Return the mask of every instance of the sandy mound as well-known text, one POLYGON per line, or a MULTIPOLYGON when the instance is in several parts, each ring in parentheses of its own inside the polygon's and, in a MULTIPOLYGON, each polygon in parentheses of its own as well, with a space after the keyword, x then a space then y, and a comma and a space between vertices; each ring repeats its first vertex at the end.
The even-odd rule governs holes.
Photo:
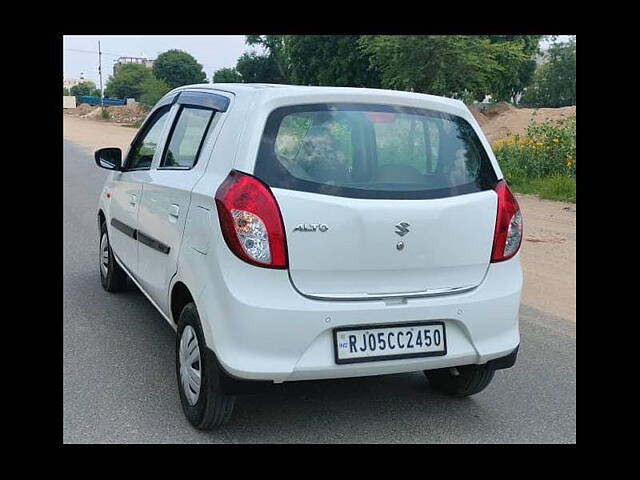
POLYGON ((101 112, 101 107, 93 105, 83 104, 74 109, 64 109, 64 114, 69 115, 96 120, 102 120, 117 123, 124 123, 129 124, 139 122, 145 119, 147 115, 147 111, 138 103, 122 106, 109 106, 105 107, 109 115, 109 119, 103 119, 101 112))
POLYGON ((81 118, 85 118, 96 119, 100 117, 101 115, 101 111, 100 107, 91 107, 94 109, 87 113, 88 114, 81 115, 81 118))
POLYGON ((524 135, 530 122, 536 123, 540 123, 550 120, 556 120, 568 117, 576 114, 576 106, 572 106, 557 108, 517 108, 505 102, 500 102, 494 105, 486 106, 475 104, 470 106, 469 109, 476 119, 490 142, 512 135, 524 135))
POLYGON ((147 111, 138 103, 134 103, 126 106, 111 106, 107 107, 110 117, 110 121, 117 123, 133 123, 144 120, 147 115, 147 111))
POLYGON ((481 127, 482 127, 490 121, 488 116, 485 115, 482 111, 481 107, 477 104, 473 104, 469 106, 468 107, 474 117, 481 127))
POLYGON ((86 104, 82 104, 78 105, 75 109, 64 109, 64 113, 69 115, 78 116, 84 116, 94 111, 97 107, 86 104))

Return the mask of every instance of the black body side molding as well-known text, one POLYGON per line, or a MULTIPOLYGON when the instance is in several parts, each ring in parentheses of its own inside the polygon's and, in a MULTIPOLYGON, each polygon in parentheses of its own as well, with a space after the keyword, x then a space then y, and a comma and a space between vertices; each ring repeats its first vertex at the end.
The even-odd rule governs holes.
POLYGON ((112 226, 126 235, 134 239, 134 241, 137 237, 136 232, 137 234, 136 230, 122 222, 112 217, 110 222, 112 226))
POLYGON ((114 218, 112 218, 110 222, 112 226, 126 235, 162 253, 168 254, 171 247, 137 230, 114 218))
POLYGON ((170 250, 170 247, 159 241, 143 233, 138 231, 137 236, 138 241, 152 248, 161 252, 161 253, 168 254, 170 250))

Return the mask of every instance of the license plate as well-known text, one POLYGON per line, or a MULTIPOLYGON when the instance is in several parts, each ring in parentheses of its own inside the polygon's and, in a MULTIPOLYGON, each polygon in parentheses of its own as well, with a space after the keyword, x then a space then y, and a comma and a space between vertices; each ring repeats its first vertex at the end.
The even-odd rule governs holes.
POLYGON ((446 334, 444 322, 422 322, 409 324, 395 325, 391 327, 379 327, 371 326, 334 329, 334 346, 335 360, 338 364, 408 358, 446 355, 446 334))

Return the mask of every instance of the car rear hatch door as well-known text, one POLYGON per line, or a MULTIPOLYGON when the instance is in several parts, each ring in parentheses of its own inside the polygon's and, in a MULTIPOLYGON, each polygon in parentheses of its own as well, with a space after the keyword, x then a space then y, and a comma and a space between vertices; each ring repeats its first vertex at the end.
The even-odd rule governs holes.
POLYGON ((497 204, 497 198, 493 190, 446 198, 426 200, 386 200, 352 199, 284 190, 273 190, 280 206, 287 235, 290 278, 296 289, 306 295, 324 298, 369 298, 373 297, 455 293, 473 288, 481 282, 487 270, 491 254, 497 204))
POLYGON ((460 117, 436 111, 389 105, 355 104, 317 104, 278 108, 268 118, 254 173, 270 186, 279 205, 286 233, 290 277, 293 285, 301 294, 326 299, 361 299, 399 296, 452 294, 472 289, 481 283, 490 263, 497 208, 497 196, 493 189, 496 176, 487 154, 472 126, 460 117))

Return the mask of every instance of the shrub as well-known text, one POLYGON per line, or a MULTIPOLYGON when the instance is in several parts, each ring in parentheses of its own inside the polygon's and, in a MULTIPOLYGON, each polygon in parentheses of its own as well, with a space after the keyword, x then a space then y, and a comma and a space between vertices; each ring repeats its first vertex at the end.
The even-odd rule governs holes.
POLYGON ((522 193, 533 193, 552 200, 576 201, 576 116, 561 120, 529 125, 526 136, 510 136, 492 143, 492 147, 506 180, 515 191, 522 193))
POLYGON ((552 175, 568 175, 575 178, 576 172, 576 116, 561 120, 529 125, 526 136, 512 136, 496 141, 492 145, 494 152, 507 179, 514 176, 526 178, 540 178, 552 175))

